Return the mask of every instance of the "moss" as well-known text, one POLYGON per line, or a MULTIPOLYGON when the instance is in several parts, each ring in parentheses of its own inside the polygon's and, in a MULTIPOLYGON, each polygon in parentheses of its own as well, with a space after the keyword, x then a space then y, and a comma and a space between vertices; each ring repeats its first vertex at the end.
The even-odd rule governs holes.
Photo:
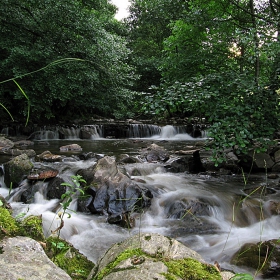
POLYGON ((0 207, 0 237, 1 239, 6 236, 15 236, 18 234, 19 230, 18 224, 12 216, 9 210, 6 209, 2 207, 0 207))
POLYGON ((150 235, 146 235, 145 238, 145 240, 150 241, 151 240, 151 236, 150 235))
POLYGON ((22 221, 17 221, 12 215, 11 211, 2 207, 0 207, 0 239, 2 239, 6 236, 19 236, 17 235, 25 236, 29 237, 38 241, 44 241, 45 239, 43 232, 42 226, 42 222, 41 217, 35 216, 30 216, 25 219, 22 221))
POLYGON ((93 278, 93 280, 102 280, 103 278, 104 277, 114 271, 114 269, 118 264, 124 260, 125 260, 134 256, 142 256, 146 254, 139 248, 135 249, 129 249, 122 252, 114 261, 110 263, 93 278))
POLYGON ((163 274, 167 280, 178 280, 179 276, 183 280, 221 280, 222 278, 220 274, 213 265, 205 264, 191 258, 178 260, 166 260, 162 258, 152 257, 143 252, 140 248, 135 249, 129 249, 122 252, 114 261, 110 263, 94 277, 92 280, 102 280, 106 276, 113 272, 117 271, 116 266, 121 262, 134 256, 138 257, 142 256, 150 258, 156 261, 161 261, 168 267, 168 272, 163 274))
POLYGON ((55 237, 49 237, 47 240, 47 244, 46 251, 47 255, 52 259, 54 263, 69 274, 73 280, 82 280, 86 279, 89 274, 94 266, 94 264, 90 261, 76 249, 70 244, 66 241, 55 237))
POLYGON ((189 258, 185 259, 177 260, 164 261, 164 263, 168 268, 168 273, 164 273, 163 275, 169 280, 174 280, 178 278, 176 276, 180 277, 183 280, 221 280, 222 278, 220 274, 216 269, 214 266, 208 264, 204 264, 196 260, 189 258))
POLYGON ((21 222, 20 221, 20 226, 22 235, 27 236, 38 241, 44 241, 45 239, 42 226, 42 221, 41 216, 29 216, 26 218, 21 222))

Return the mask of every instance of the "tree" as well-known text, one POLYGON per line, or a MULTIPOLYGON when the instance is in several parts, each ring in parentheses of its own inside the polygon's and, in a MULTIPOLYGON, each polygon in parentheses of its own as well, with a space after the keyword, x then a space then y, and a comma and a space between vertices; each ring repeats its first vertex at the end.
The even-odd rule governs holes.
MULTIPOLYGON (((134 71, 128 64, 129 49, 127 48, 125 39, 117 34, 121 30, 120 23, 113 18, 116 8, 105 0, 101 1, 88 0, 84 1, 73 0, 61 1, 50 0, 44 1, 23 0, 19 2, 15 0, 4 0, 0 8, 1 32, 0 52, 1 56, 0 68, 1 82, 14 77, 29 97, 31 116, 34 121, 61 120, 73 119, 73 111, 77 117, 87 117, 93 114, 100 114, 112 116, 129 114, 129 108, 133 93, 129 90, 135 78, 134 71), (33 73, 32 75, 24 76, 28 73, 33 73), (43 68, 43 71, 36 71, 43 68)), ((10 109, 12 114, 21 120, 25 113, 26 99, 11 80, 11 82, 1 83, 0 102, 10 109), (16 106, 10 107, 13 100, 17 100, 16 106)))
MULTIPOLYGON (((147 94, 144 109, 157 115, 164 116, 165 111, 172 115, 191 115, 195 117, 206 117, 210 124, 209 135, 212 139, 213 159, 218 163, 224 160, 223 153, 224 149, 232 147, 239 153, 246 153, 251 148, 257 146, 257 151, 263 151, 279 126, 275 120, 279 118, 279 94, 270 86, 271 80, 271 73, 275 73, 275 69, 279 69, 275 63, 279 57, 279 40, 272 35, 279 30, 279 19, 267 3, 258 3, 252 0, 247 1, 227 0, 212 1, 194 0, 188 2, 190 8, 184 11, 185 16, 169 25, 172 32, 170 36, 164 40, 164 56, 160 67, 163 78, 160 86, 153 87, 155 92, 147 94)), ((274 9, 280 8, 273 0, 274 9)))
POLYGON ((174 1, 166 0, 130 0, 131 4, 129 9, 130 15, 126 21, 126 24, 128 28, 128 36, 129 46, 132 50, 131 61, 136 68, 140 78, 135 86, 135 90, 140 91, 149 91, 149 87, 152 85, 160 85, 161 73, 158 68, 161 63, 163 55, 162 51, 163 49, 163 43, 166 38, 170 36, 171 32, 169 25, 174 19, 179 19, 184 9, 187 9, 188 4, 187 1, 181 0, 174 1))

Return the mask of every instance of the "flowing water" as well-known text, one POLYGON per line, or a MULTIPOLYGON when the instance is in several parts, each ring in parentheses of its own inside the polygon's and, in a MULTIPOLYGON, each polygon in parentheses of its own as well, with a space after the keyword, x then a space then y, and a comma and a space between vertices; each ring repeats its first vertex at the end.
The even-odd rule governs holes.
MULTIPOLYGON (((245 196, 243 178, 240 174, 233 175, 217 178, 203 174, 194 175, 183 173, 167 173, 160 164, 150 163, 125 164, 125 171, 131 175, 133 170, 138 169, 138 176, 130 176, 137 182, 146 182, 154 196, 151 207, 147 211, 136 215, 136 226, 132 229, 125 229, 116 225, 108 224, 105 216, 91 215, 77 212, 77 203, 75 198, 71 205, 71 218, 65 218, 65 225, 61 231, 61 236, 69 241, 90 259, 96 263, 99 257, 114 243, 122 241, 132 235, 140 232, 153 232, 173 237, 182 242, 202 255, 204 259, 210 263, 218 261, 223 268, 230 269, 236 272, 245 272, 242 268, 231 265, 229 261, 231 257, 241 245, 250 242, 256 242, 279 238, 280 222, 280 216, 272 216, 266 211, 270 200, 279 201, 280 197, 277 191, 263 198, 257 196, 248 198, 240 203, 245 196), (187 202, 199 202, 207 207, 197 216, 193 213, 191 208, 178 207, 182 216, 176 217, 169 214, 176 209, 175 201, 182 205, 187 205, 187 202), (260 218, 260 214, 264 214, 265 218, 260 218), (259 207, 262 200, 264 202, 263 206, 259 207)), ((198 141, 203 141, 203 139, 195 139, 184 133, 177 133, 169 126, 165 131, 144 139, 107 139, 97 138, 90 140, 73 139, 69 140, 49 140, 46 145, 42 145, 42 141, 36 141, 33 148, 37 154, 43 151, 48 150, 54 153, 68 155, 59 151, 59 147, 66 144, 76 143, 83 147, 83 152, 91 152, 113 156, 125 153, 132 155, 138 155, 140 149, 153 142, 164 147, 169 150, 179 150, 198 141)), ((18 202, 17 198, 20 188, 9 195, 9 191, 2 178, 0 192, 3 196, 8 197, 15 215, 42 215, 44 230, 46 236, 50 235, 52 230, 56 229, 60 223, 56 212, 61 211, 58 199, 47 200, 45 194, 47 182, 38 182, 32 204, 25 204, 18 202)), ((91 161, 66 161, 55 166, 61 171, 58 176, 71 176, 78 169, 85 168, 94 162, 91 161)), ((247 187, 256 187, 261 183, 257 179, 249 181, 247 187)), ((26 188, 30 185, 25 179, 21 184, 21 188, 26 188)), ((265 173, 261 179, 265 182, 265 173)))

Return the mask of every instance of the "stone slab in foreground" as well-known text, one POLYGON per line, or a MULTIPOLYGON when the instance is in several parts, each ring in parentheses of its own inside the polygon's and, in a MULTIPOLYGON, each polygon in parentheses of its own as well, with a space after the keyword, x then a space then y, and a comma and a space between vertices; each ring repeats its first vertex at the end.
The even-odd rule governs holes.
POLYGON ((20 279, 29 280, 41 280, 45 279, 58 280, 71 280, 71 278, 68 274, 58 267, 48 258, 40 244, 36 241, 27 237, 16 237, 12 238, 4 238, 0 243, 1 252, 0 250, 0 268, 1 280, 16 280, 20 279))

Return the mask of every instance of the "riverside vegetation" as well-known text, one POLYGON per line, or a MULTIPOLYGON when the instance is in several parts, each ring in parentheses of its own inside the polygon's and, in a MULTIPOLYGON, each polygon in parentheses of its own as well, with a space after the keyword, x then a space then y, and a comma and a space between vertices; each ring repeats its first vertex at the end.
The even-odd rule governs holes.
POLYGON ((79 0, 38 2, 31 0, 24 0, 19 4, 14 0, 3 0, 0 10, 0 16, 3 27, 0 32, 1 37, 0 50, 0 102, 2 109, 0 115, 2 121, 8 123, 11 116, 18 123, 26 121, 39 125, 65 123, 76 120, 84 122, 97 115, 122 120, 127 118, 168 120, 172 117, 186 118, 190 121, 204 118, 209 125, 209 136, 215 140, 211 144, 212 158, 217 164, 225 160, 223 152, 225 148, 234 147, 238 153, 247 153, 253 146, 263 152, 277 134, 279 127, 279 102, 280 85, 279 80, 280 47, 279 22, 280 7, 277 1, 259 1, 253 0, 243 1, 223 0, 215 1, 193 0, 188 1, 152 0, 131 0, 129 9, 130 15, 124 21, 118 21, 114 18, 117 8, 109 1, 79 0))

